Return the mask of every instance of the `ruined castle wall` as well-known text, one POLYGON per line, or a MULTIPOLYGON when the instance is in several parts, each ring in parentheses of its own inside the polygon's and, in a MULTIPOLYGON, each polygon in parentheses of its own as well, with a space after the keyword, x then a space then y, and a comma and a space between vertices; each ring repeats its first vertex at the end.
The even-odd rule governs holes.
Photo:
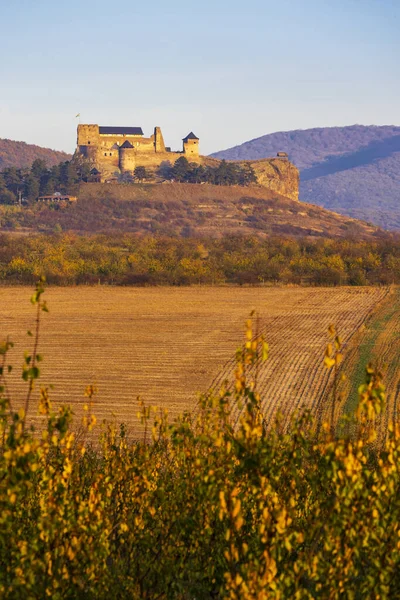
POLYGON ((119 167, 119 150, 115 149, 107 148, 98 148, 97 153, 97 162, 99 166, 97 168, 101 171, 101 165, 104 164, 115 167, 117 170, 119 167))
MULTIPOLYGON (((173 165, 177 159, 183 156, 183 153, 165 152, 138 152, 136 148, 122 148, 114 152, 112 158, 110 155, 111 151, 102 150, 98 152, 98 157, 96 163, 97 168, 101 171, 106 171, 110 173, 119 168, 122 172, 127 171, 133 171, 138 166, 143 166, 151 173, 155 174, 162 163, 173 165)), ((197 156, 189 157, 191 162, 202 162, 202 157, 197 156)))
MULTIPOLYGON (((162 163, 169 163, 172 167, 176 160, 185 154, 177 152, 155 152, 138 151, 138 148, 121 148, 113 150, 108 148, 98 148, 87 146, 79 148, 80 153, 87 158, 91 158, 98 170, 107 173, 108 176, 116 170, 120 169, 122 172, 127 171, 133 171, 138 166, 144 166, 149 172, 155 174, 162 163)), ((189 161, 199 163, 203 162, 203 158, 199 156, 188 156, 189 161)))
POLYGON ((157 153, 165 153, 165 145, 162 133, 160 127, 155 127, 154 131, 155 149, 157 153))
POLYGON ((141 139, 140 141, 135 144, 135 149, 138 154, 147 153, 151 154, 155 154, 155 144, 154 140, 141 139))
MULTIPOLYGON (((136 166, 143 166, 147 168, 155 168, 159 167, 161 163, 169 162, 173 167, 173 165, 177 159, 185 155, 179 152, 158 152, 153 154, 137 153, 136 156, 136 166)), ((190 162, 194 162, 201 163, 203 158, 199 156, 185 156, 190 162)))

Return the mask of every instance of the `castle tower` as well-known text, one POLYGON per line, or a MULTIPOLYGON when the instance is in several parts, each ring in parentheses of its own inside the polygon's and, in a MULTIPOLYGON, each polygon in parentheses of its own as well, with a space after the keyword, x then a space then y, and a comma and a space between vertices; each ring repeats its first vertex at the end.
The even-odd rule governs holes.
POLYGON ((183 151, 185 155, 189 158, 191 156, 199 156, 199 138, 191 131, 183 140, 183 151))
POLYGON ((79 124, 77 130, 77 146, 97 145, 99 141, 99 126, 94 124, 79 124))
POLYGON ((129 171, 134 171, 136 164, 136 153, 135 149, 131 143, 127 140, 119 147, 119 166, 122 173, 129 171))
POLYGON ((99 142, 99 126, 94 124, 79 124, 77 130, 77 151, 84 157, 93 161, 96 161, 99 142))
POLYGON ((163 136, 160 127, 155 127, 154 132, 154 141, 155 153, 160 152, 165 153, 166 151, 163 136))

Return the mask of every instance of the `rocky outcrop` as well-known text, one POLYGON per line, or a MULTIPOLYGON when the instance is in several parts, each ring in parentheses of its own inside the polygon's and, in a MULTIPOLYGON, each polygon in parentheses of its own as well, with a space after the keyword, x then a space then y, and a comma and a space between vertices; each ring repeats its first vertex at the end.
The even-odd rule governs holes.
MULTIPOLYGON (((231 161, 241 166, 250 165, 253 169, 257 178, 258 185, 287 198, 298 201, 299 197, 299 170, 286 158, 278 158, 276 157, 257 160, 231 161)), ((199 156, 203 164, 216 168, 221 161, 212 157, 199 156)))
POLYGON ((239 164, 250 164, 256 175, 258 184, 268 189, 293 200, 298 200, 299 194, 299 171, 292 163, 283 159, 275 158, 273 159, 264 159, 253 161, 240 161, 239 164))

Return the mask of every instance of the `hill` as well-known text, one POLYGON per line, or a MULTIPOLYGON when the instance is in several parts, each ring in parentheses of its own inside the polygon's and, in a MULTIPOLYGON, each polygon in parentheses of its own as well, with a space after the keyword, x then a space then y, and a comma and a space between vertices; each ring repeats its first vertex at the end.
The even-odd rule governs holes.
POLYGON ((377 228, 351 218, 334 213, 319 207, 287 198, 260 186, 218 186, 207 184, 100 184, 81 184, 78 203, 63 208, 36 204, 27 207, 7 206, 0 207, 0 231, 18 230, 22 232, 37 231, 50 232, 58 229, 82 232, 134 232, 140 234, 158 234, 189 237, 196 236, 220 237, 229 234, 271 236, 288 235, 296 237, 320 237, 343 238, 356 236, 361 239, 369 239, 380 236, 382 232, 377 228))
POLYGON ((31 166, 35 159, 41 159, 45 161, 48 167, 56 165, 71 158, 71 155, 63 152, 37 146, 18 141, 14 141, 7 139, 0 139, 0 171, 8 167, 25 168, 31 166))
POLYGON ((314 203, 352 217, 366 220, 388 229, 400 229, 400 126, 367 126, 355 125, 346 127, 321 128, 274 133, 257 138, 235 147, 212 154, 215 158, 234 160, 254 160, 273 156, 280 150, 288 152, 290 160, 300 169, 300 199, 304 201, 314 203))

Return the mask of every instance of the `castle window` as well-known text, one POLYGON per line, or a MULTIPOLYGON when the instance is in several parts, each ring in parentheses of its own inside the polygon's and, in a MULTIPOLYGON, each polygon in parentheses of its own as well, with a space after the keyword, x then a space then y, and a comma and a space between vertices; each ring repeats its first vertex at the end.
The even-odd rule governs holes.
POLYGON ((104 153, 104 156, 107 156, 107 153, 104 153))
POLYGON ((110 151, 110 156, 112 156, 112 153, 110 151))
POLYGON ((90 145, 90 143, 92 142, 88 141, 88 145, 90 145))

